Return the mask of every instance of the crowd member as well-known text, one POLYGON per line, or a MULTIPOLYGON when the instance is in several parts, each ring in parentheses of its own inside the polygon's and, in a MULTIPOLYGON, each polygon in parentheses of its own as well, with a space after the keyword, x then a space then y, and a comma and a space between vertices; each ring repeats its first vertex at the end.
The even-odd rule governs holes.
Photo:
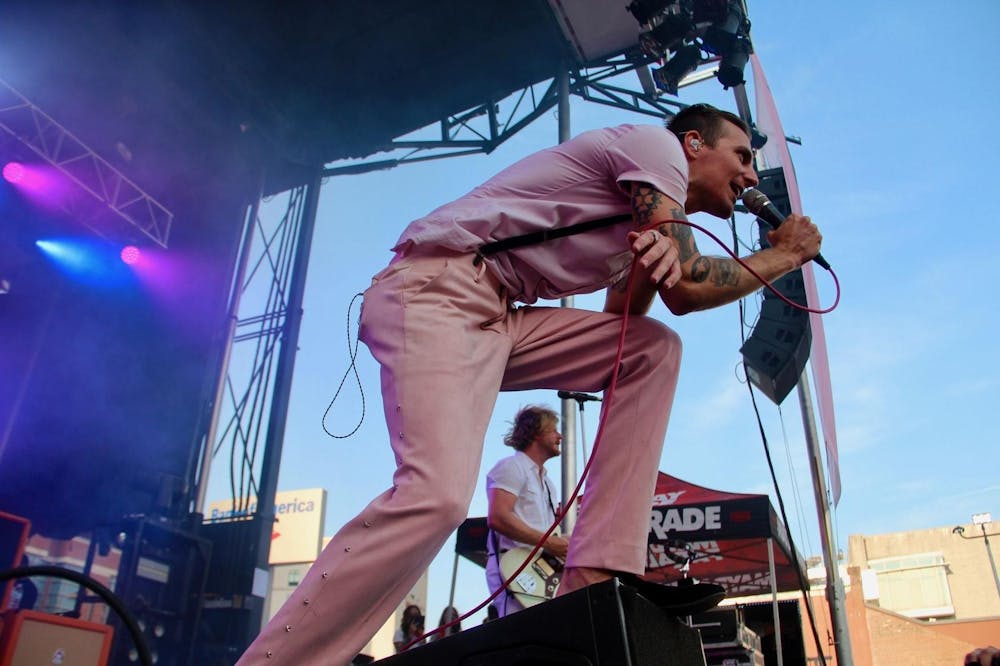
POLYGON ((429 640, 434 641, 456 634, 462 631, 461 622, 459 620, 460 615, 457 609, 453 606, 447 606, 442 612, 438 624, 439 629, 432 633, 429 640))
POLYGON ((419 606, 411 604, 406 607, 402 615, 400 627, 397 628, 394 634, 393 643, 397 653, 401 652, 414 646, 425 642, 423 639, 415 641, 424 634, 425 626, 425 622, 423 614, 419 606))
POLYGON ((1000 649, 993 646, 986 646, 974 650, 968 653, 964 658, 963 662, 964 666, 1000 666, 1000 649))

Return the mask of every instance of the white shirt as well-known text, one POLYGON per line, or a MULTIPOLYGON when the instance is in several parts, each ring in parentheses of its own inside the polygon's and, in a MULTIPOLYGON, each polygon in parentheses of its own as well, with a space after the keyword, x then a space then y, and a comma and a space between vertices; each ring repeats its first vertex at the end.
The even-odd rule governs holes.
MULTIPOLYGON (((544 468, 539 466, 525 453, 517 451, 514 455, 501 460, 487 473, 486 484, 488 496, 494 488, 506 491, 517 497, 513 508, 515 515, 531 528, 544 532, 549 528, 555 519, 558 497, 544 468)), ((536 545, 518 542, 497 532, 493 532, 497 537, 499 548, 503 551, 522 546, 532 547, 536 545)), ((487 549, 492 553, 493 545, 491 536, 487 549)))

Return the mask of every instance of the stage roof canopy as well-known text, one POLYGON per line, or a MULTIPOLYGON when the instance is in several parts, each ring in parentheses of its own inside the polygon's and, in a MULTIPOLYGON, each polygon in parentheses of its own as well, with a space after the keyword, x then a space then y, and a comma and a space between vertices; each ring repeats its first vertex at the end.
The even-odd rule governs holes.
POLYGON ((560 70, 636 46, 640 27, 622 0, 475 0, 340 0, 333 2, 250 0, 238 3, 97 0, 85 3, 10 0, 0 12, 0 77, 107 159, 120 164, 130 178, 162 199, 170 193, 164 174, 183 164, 224 168, 236 149, 246 159, 262 158, 276 187, 304 183, 305 167, 372 154, 401 136, 480 103, 501 99, 519 88, 552 78, 560 70))

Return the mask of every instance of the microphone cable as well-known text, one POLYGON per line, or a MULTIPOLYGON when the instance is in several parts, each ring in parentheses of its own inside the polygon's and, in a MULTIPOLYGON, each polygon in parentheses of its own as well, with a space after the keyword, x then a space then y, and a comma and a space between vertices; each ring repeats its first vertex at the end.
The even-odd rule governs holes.
MULTIPOLYGON (((559 511, 554 520, 517 569, 503 581, 502 585, 476 606, 452 621, 413 639, 403 649, 405 650, 432 634, 439 632, 443 632, 471 616, 488 605, 507 589, 533 561, 547 539, 561 524, 570 507, 574 505, 590 469, 603 436, 607 415, 612 406, 624 349, 624 341, 629 314, 627 305, 622 314, 615 357, 612 368, 611 380, 604 392, 603 402, 605 407, 602 412, 591 453, 581 473, 580 477, 573 491, 559 511)), ((626 289, 626 303, 630 302, 636 273, 634 269, 637 255, 634 255, 626 289)))
MULTIPOLYGON (((833 268, 827 269, 834 282, 836 292, 833 304, 827 308, 817 309, 802 305, 789 299, 776 288, 771 282, 767 280, 751 267, 719 238, 709 230, 689 220, 672 220, 668 223, 682 224, 702 232, 713 240, 721 247, 743 268, 756 278, 765 287, 787 304, 797 309, 814 314, 827 314, 838 307, 841 296, 841 290, 839 280, 833 268)), ((655 228, 651 225, 643 229, 655 228)))
MULTIPOLYGON (((365 414, 366 403, 364 391, 356 365, 356 361, 359 344, 359 338, 355 338, 352 347, 351 336, 351 312, 355 303, 359 298, 363 298, 364 294, 359 292, 354 295, 349 304, 347 316, 347 344, 350 363, 339 383, 337 388, 321 419, 321 425, 325 433, 334 439, 345 439, 356 433, 361 427, 365 414), (326 420, 348 377, 353 372, 358 387, 361 399, 361 413, 358 423, 349 433, 341 435, 331 432, 326 425, 326 420)), ((358 324, 360 328, 360 314, 358 324)))
MULTIPOLYGON (((560 525, 569 509, 574 504, 587 477, 603 437, 607 414, 611 411, 624 348, 624 342, 629 316, 629 309, 636 273, 635 267, 638 256, 634 254, 627 283, 625 302, 626 306, 622 314, 615 358, 613 363, 610 383, 604 393, 604 406, 590 455, 573 490, 551 525, 543 534, 517 569, 503 581, 502 585, 476 606, 452 621, 416 637, 404 646, 404 650, 433 634, 443 632, 484 608, 508 588, 533 561, 547 539, 560 525)), ((829 270, 836 286, 836 299, 832 306, 824 309, 813 309, 790 300, 757 272, 749 266, 717 236, 703 227, 688 220, 671 220, 667 223, 683 224, 700 231, 716 242, 721 247, 741 266, 786 303, 798 309, 817 314, 824 314, 832 311, 840 304, 840 285, 835 273, 829 270)), ((639 228, 640 232, 656 228, 664 222, 658 222, 639 228)))

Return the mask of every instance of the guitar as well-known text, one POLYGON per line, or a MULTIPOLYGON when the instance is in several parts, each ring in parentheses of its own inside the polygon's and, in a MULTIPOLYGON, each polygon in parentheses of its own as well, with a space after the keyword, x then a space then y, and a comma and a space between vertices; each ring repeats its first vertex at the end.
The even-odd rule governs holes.
MULTIPOLYGON (((555 597, 565 563, 559 558, 544 551, 539 551, 534 558, 509 585, 508 590, 526 608, 555 597)), ((499 563, 502 576, 506 581, 525 561, 531 552, 530 548, 518 547, 501 554, 499 563)))

